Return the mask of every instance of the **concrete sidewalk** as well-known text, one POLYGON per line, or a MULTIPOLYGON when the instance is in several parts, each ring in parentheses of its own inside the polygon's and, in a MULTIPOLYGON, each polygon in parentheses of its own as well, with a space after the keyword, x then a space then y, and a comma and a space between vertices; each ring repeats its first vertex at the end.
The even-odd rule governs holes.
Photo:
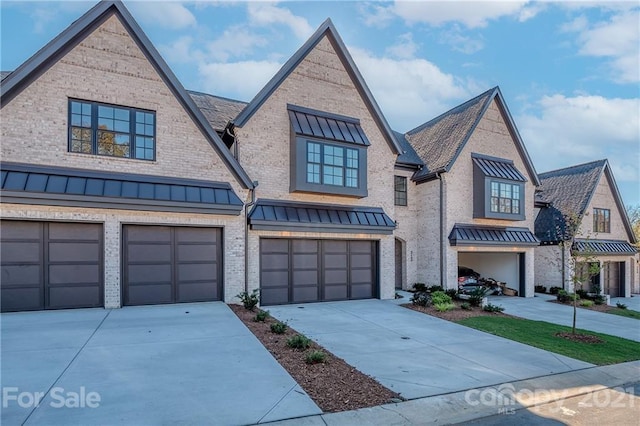
MULTIPOLYGON (((556 303, 549 302, 548 300, 555 300, 555 296, 543 295, 536 295, 536 297, 530 298, 499 296, 490 296, 488 299, 490 303, 504 307, 507 314, 538 321, 543 321, 571 327, 573 307, 556 303)), ((631 340, 640 341, 640 321, 633 319, 586 309, 578 308, 576 324, 578 328, 625 338, 631 340)))
POLYGON ((315 303, 302 305, 269 306, 271 315, 311 338, 328 350, 362 372, 373 377, 382 384, 407 399, 413 399, 563 372, 593 366, 587 363, 482 332, 396 305, 395 301, 362 300, 354 301, 315 303))
MULTIPOLYGON (((517 424, 509 422, 518 410, 526 410, 541 404, 552 403, 556 416, 560 417, 560 421, 551 420, 545 417, 538 417, 542 424, 591 424, 588 414, 574 411, 564 407, 567 399, 581 395, 580 402, 597 407, 598 411, 607 410, 612 416, 615 409, 618 416, 628 420, 628 424, 636 424, 640 411, 640 398, 634 394, 634 383, 640 382, 640 360, 628 363, 590 368, 526 380, 504 383, 497 386, 477 388, 464 391, 423 398, 410 401, 344 412, 318 415, 270 423, 270 425, 287 426, 377 425, 440 425, 455 424, 498 415, 505 415, 508 424, 517 424), (603 399, 592 396, 596 393, 602 394, 606 389, 611 389, 603 399)), ((528 420, 537 415, 533 410, 529 410, 528 420)))

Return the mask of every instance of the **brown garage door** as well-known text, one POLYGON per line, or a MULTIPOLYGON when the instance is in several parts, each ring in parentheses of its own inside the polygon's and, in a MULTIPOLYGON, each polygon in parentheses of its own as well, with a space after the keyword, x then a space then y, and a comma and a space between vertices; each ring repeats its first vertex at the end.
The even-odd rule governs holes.
POLYGON ((373 241, 289 239, 269 239, 265 238, 260 240, 261 288, 261 304, 264 305, 372 298, 377 296, 377 243, 373 241))
POLYGON ((95 307, 103 307, 103 276, 102 269, 103 237, 102 224, 92 224, 16 221, 1 221, 0 241, 1 287, 1 308, 2 312, 32 310, 95 307))
POLYGON ((123 256, 123 305, 140 305, 222 300, 222 247, 221 228, 189 227, 141 226, 129 225, 123 227, 123 241, 124 245, 123 256))

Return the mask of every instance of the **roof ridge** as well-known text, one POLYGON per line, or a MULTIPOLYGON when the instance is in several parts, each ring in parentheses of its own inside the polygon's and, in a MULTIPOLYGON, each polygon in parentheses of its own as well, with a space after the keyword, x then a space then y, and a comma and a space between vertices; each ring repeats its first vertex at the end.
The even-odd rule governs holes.
POLYGON ((196 90, 186 89, 185 89, 188 93, 192 94, 203 95, 214 97, 218 99, 225 100, 238 103, 248 104, 248 101, 244 101, 231 98, 213 94, 196 90))
POLYGON ((546 177, 553 177, 550 175, 557 176, 562 176, 563 174, 558 172, 565 172, 574 169, 587 166, 600 167, 604 167, 608 163, 608 159, 602 159, 579 164, 557 169, 552 170, 545 172, 539 173, 538 175, 540 179, 544 179, 546 177))

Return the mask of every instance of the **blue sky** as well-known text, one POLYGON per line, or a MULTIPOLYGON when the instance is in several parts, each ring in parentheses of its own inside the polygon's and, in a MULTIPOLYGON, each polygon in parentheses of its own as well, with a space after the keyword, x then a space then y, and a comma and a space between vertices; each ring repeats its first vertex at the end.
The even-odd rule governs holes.
MULTIPOLYGON (((392 128, 404 132, 499 84, 538 173, 607 157, 610 162, 625 204, 640 204, 640 2, 533 2, 523 1, 373 2, 355 1, 277 2, 211 1, 172 2, 124 1, 126 5, 186 88, 248 101, 328 16, 332 19, 392 128)), ((13 70, 96 3, 92 2, 14 2, 2 0, 0 7, 2 29, 1 46, 1 70, 13 70)))

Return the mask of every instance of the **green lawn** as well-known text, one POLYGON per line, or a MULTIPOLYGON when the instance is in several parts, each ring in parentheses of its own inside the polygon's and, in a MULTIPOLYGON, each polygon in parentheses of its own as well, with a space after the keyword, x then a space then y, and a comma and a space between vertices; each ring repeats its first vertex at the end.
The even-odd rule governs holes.
POLYGON ((572 328, 539 321, 535 321, 518 318, 497 316, 495 317, 485 316, 466 318, 457 322, 460 324, 532 346, 597 365, 615 364, 640 359, 640 342, 633 341, 617 337, 579 329, 578 333, 594 335, 602 339, 605 343, 591 344, 571 341, 554 335, 559 332, 570 332, 572 328))
POLYGON ((634 310, 626 309, 615 308, 608 311, 606 312, 610 314, 626 317, 635 319, 640 320, 640 312, 634 310))

